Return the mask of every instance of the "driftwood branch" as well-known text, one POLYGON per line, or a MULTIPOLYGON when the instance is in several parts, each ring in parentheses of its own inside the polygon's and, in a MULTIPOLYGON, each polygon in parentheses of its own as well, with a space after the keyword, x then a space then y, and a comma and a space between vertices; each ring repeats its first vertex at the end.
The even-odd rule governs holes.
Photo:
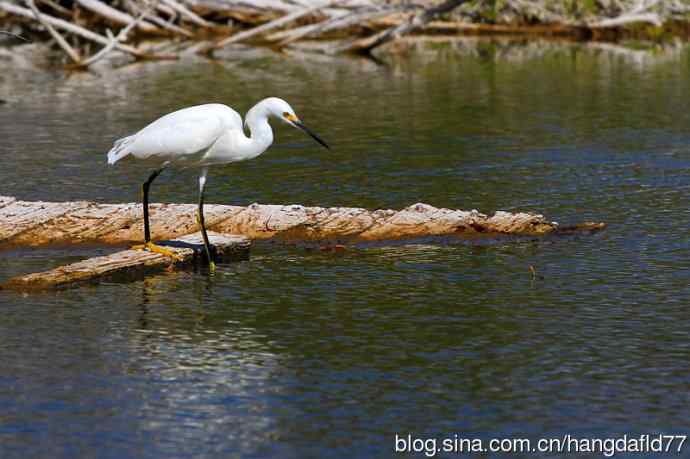
MULTIPOLYGON (((468 211, 437 208, 424 204, 416 204, 401 210, 371 210, 343 207, 327 208, 296 205, 267 205, 253 204, 247 207, 220 205, 205 205, 207 227, 217 233, 243 235, 252 239, 280 238, 297 241, 317 241, 326 240, 347 242, 400 239, 442 235, 473 238, 479 235, 541 235, 570 231, 536 214, 497 212, 490 217, 475 210, 468 211)), ((99 204, 91 202, 37 202, 21 201, 8 197, 0 197, 0 245, 41 245, 53 243, 97 242, 111 244, 136 242, 141 239, 143 232, 141 204, 99 204)), ((195 216, 196 204, 152 204, 151 209, 151 230, 155 239, 173 239, 199 230, 195 216)), ((602 223, 584 223, 575 230, 594 230, 604 228, 602 223)))
POLYGON ((266 40, 271 42, 280 41, 277 45, 279 47, 285 46, 289 43, 305 37, 309 35, 313 36, 323 31, 327 24, 331 23, 331 21, 339 19, 340 15, 316 24, 311 24, 282 31, 266 36, 266 40))
POLYGON ((208 52, 214 49, 218 49, 233 43, 237 43, 266 32, 294 21, 307 15, 312 14, 337 2, 329 0, 314 6, 305 8, 294 12, 260 26, 238 33, 216 43, 205 47, 200 50, 201 53, 208 52))
POLYGON ((357 40, 337 50, 341 52, 345 51, 350 52, 369 53, 374 49, 384 44, 396 39, 421 27, 435 18, 441 15, 449 12, 470 0, 448 0, 436 6, 428 8, 417 14, 411 17, 409 21, 388 29, 373 36, 361 40, 357 40))
POLYGON ((276 47, 283 47, 289 44, 306 37, 315 37, 319 35, 337 30, 368 23, 370 21, 394 14, 403 10, 401 7, 389 7, 385 8, 379 8, 367 9, 361 12, 359 11, 335 16, 328 20, 316 24, 312 24, 288 30, 275 33, 266 38, 270 41, 278 41, 276 47))
POLYGON ((52 26, 49 22, 44 19, 35 4, 33 0, 26 0, 27 4, 30 8, 38 21, 48 30, 50 34, 75 64, 81 64, 81 58, 77 52, 67 42, 52 26))
POLYGON ((191 22, 199 26, 209 28, 213 26, 213 24, 205 20, 183 5, 173 0, 162 0, 162 2, 169 7, 175 12, 186 18, 191 22))
MULTIPOLYGON (((122 25, 131 24, 134 19, 132 16, 124 12, 118 10, 104 3, 97 0, 77 0, 77 3, 84 8, 117 24, 122 25)), ((145 32, 155 32, 158 30, 156 26, 150 23, 141 20, 137 25, 139 29, 145 32)))
MULTIPOLYGON (((157 16, 152 12, 148 12, 146 15, 146 19, 162 28, 170 31, 190 38, 195 35, 187 29, 178 26, 169 21, 167 21, 162 18, 157 16)), ((141 7, 136 1, 130 0, 126 0, 125 3, 130 11, 140 14, 145 11, 145 8, 141 7)), ((154 9, 158 10, 161 5, 157 1, 154 9)), ((171 11, 172 15, 177 14, 173 11, 171 11)))
POLYGON ((658 27, 660 27, 663 23, 662 18, 656 13, 645 12, 647 11, 659 3, 659 0, 652 0, 648 2, 644 0, 638 0, 635 6, 630 11, 613 18, 602 19, 588 23, 588 27, 593 28, 611 28, 626 25, 633 23, 650 23, 658 27))
POLYGON ((99 52, 92 56, 81 64, 83 67, 87 67, 93 64, 103 58, 122 41, 126 40, 127 34, 142 21, 150 9, 143 12, 136 18, 133 18, 131 22, 119 32, 117 36, 113 36, 109 29, 107 30, 108 38, 110 39, 110 43, 99 51, 99 52))
MULTIPOLYGON (((303 49, 331 54, 349 52, 369 54, 372 50, 415 31, 430 34, 517 34, 555 35, 597 40, 609 37, 624 37, 626 25, 642 22, 660 26, 668 21, 678 20, 688 22, 686 15, 690 8, 683 0, 608 0, 591 3, 535 0, 507 0, 499 2, 460 0, 426 0, 418 2, 371 0, 158 0, 153 11, 137 24, 138 33, 175 34, 191 41, 171 55, 153 55, 119 41, 113 48, 133 55, 138 58, 175 59, 183 54, 200 53, 205 54, 233 43, 244 42, 261 35, 261 42, 280 48, 300 40, 319 37, 349 34, 354 37, 346 43, 312 46, 308 44, 303 49), (226 38, 216 38, 227 33, 237 25, 250 27, 226 38), (463 5, 468 6, 448 17, 439 17, 463 5), (600 29, 621 29, 613 32, 600 33, 600 29), (204 41, 191 42, 197 37, 204 37, 204 41)), ((51 33, 73 61, 80 49, 74 45, 72 52, 54 31, 66 32, 107 47, 112 46, 112 40, 105 36, 108 23, 131 24, 132 18, 142 11, 146 0, 121 0, 117 2, 102 0, 76 0, 66 3, 53 0, 31 0, 62 19, 41 12, 38 17, 30 10, 22 8, 20 0, 0 0, 0 11, 6 12, 10 18, 36 18, 55 29, 51 33), (84 10, 94 13, 80 16, 79 12, 84 10)), ((656 34, 652 29, 634 30, 635 35, 656 34)), ((673 27, 674 33, 681 34, 681 27, 673 27)))
MULTIPOLYGON (((62 19, 51 16, 44 13, 40 13, 40 17, 47 23, 58 29, 77 35, 87 40, 95 42, 104 46, 109 45, 111 41, 106 37, 71 23, 62 19)), ((178 59, 177 55, 169 55, 153 54, 122 43, 118 43, 114 47, 119 50, 130 54, 138 58, 151 59, 178 59)), ((5 0, 0 0, 0 10, 17 16, 34 19, 34 14, 30 9, 26 9, 18 6, 5 0)))
POLYGON ((55 1, 51 0, 39 0, 40 3, 50 7, 52 9, 66 16, 71 16, 71 13, 72 14, 70 10, 56 3, 55 1))
POLYGON ((25 42, 30 42, 32 41, 18 34, 7 31, 0 31, 0 34, 11 36, 25 42))
MULTIPOLYGON (((158 243, 174 253, 178 260, 173 261, 167 255, 139 250, 126 250, 104 256, 92 258, 50 270, 16 277, 1 285, 0 289, 7 289, 27 291, 70 287, 78 284, 99 282, 109 280, 133 280, 142 278, 147 274, 184 267, 193 264, 200 264, 206 261, 201 234, 197 233, 170 241, 158 243)), ((212 245, 216 262, 233 261, 247 259, 249 255, 250 241, 243 236, 232 236, 209 233, 209 240, 212 245)))
POLYGON ((649 23, 654 25, 660 27, 663 23, 659 15, 655 13, 637 13, 635 14, 626 14, 613 18, 604 19, 594 22, 588 24, 588 27, 593 28, 609 28, 618 27, 634 23, 649 23))

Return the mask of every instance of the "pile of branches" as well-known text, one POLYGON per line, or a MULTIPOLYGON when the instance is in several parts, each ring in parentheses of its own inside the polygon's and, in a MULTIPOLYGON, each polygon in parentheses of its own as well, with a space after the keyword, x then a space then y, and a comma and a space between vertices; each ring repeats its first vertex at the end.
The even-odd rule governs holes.
POLYGON ((345 38, 339 44, 323 48, 332 53, 348 52, 369 53, 374 49, 411 32, 420 30, 439 33, 493 33, 527 32, 536 25, 555 26, 567 31, 617 28, 640 23, 661 27, 669 20, 686 20, 690 11, 689 0, 593 0, 583 1, 561 0, 447 0, 439 2, 430 0, 102 0, 0 0, 0 30, 17 37, 50 36, 69 58, 73 67, 86 68, 114 51, 128 54, 137 59, 175 59, 185 52, 208 54, 233 43, 257 42, 281 49, 299 40, 345 38), (150 37, 174 38, 186 46, 171 52, 162 52, 157 48, 134 44, 150 37))

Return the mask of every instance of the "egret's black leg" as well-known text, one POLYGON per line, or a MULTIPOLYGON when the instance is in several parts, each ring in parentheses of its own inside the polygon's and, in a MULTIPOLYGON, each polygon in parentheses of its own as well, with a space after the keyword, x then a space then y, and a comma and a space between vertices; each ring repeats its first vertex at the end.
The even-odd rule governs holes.
POLYGON ((210 248, 210 244, 206 230, 203 211, 204 199, 205 183, 206 185, 207 168, 204 168, 199 178, 199 192, 198 215, 197 215, 203 239, 205 251, 211 272, 215 271, 215 265, 210 248))
POLYGON ((142 245, 136 245, 132 247, 132 249, 141 250, 163 254, 175 260, 182 261, 181 257, 170 250, 156 245, 151 242, 150 226, 149 221, 149 210, 148 206, 149 202, 149 189, 152 182, 162 172, 163 168, 160 168, 152 173, 147 180, 142 186, 142 194, 144 222, 144 235, 145 243, 142 245))
POLYGON ((148 206, 149 202, 148 198, 150 185, 155 179, 161 173, 163 169, 162 168, 153 172, 142 186, 143 198, 143 204, 144 226, 144 237, 145 243, 149 243, 151 241, 149 221, 149 211, 148 206))

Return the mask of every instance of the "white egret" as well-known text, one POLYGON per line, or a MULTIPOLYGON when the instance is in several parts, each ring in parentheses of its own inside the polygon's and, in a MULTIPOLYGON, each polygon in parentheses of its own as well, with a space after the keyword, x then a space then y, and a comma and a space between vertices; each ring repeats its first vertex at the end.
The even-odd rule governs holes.
POLYGON ((200 167, 198 212, 197 219, 201 229, 206 254, 211 271, 215 269, 203 216, 204 192, 209 166, 237 162, 252 159, 262 154, 273 143, 273 133, 268 121, 269 117, 274 117, 302 130, 326 148, 327 144, 313 132, 303 125, 289 104, 280 98, 270 97, 259 102, 247 112, 244 124, 250 129, 250 138, 245 135, 241 116, 234 109, 222 104, 207 104, 185 108, 168 114, 158 119, 134 134, 117 140, 107 155, 108 164, 112 165, 129 155, 153 165, 154 171, 143 185, 144 245, 138 247, 175 257, 172 252, 156 245, 151 240, 149 224, 148 202, 149 188, 154 179, 169 165, 183 167, 200 167))

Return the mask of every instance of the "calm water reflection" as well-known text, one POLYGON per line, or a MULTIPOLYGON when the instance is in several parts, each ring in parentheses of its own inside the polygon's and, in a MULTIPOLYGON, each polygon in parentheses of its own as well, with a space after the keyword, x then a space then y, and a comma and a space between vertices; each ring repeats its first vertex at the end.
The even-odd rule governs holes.
MULTIPOLYGON (((48 457, 392 457, 395 432, 423 436, 611 436, 627 433, 688 433, 690 251, 688 199, 690 195, 690 55, 687 49, 641 53, 569 45, 432 43, 417 46, 385 68, 367 62, 248 51, 223 61, 133 65, 106 76, 19 71, 0 74, 0 130, 1 146, 0 193, 25 199, 122 201, 138 199, 138 184, 147 173, 131 162, 107 169, 103 156, 112 141, 175 107, 210 101, 227 102, 243 112, 264 95, 281 95, 336 148, 330 153, 287 127, 277 127, 278 146, 254 162, 214 170, 208 186, 209 202, 401 207, 420 201, 444 207, 537 211, 565 223, 605 220, 611 227, 600 235, 559 240, 499 242, 482 246, 416 244, 362 248, 335 255, 274 244, 258 244, 250 261, 222 266, 213 278, 196 272, 169 273, 137 283, 94 286, 52 294, 18 295, 0 292, 0 454, 3 458, 48 457), (530 264, 542 278, 532 280, 530 264)), ((108 250, 48 248, 0 253, 0 280, 108 250)), ((154 200, 194 202, 195 171, 164 174, 152 189, 154 200)))

